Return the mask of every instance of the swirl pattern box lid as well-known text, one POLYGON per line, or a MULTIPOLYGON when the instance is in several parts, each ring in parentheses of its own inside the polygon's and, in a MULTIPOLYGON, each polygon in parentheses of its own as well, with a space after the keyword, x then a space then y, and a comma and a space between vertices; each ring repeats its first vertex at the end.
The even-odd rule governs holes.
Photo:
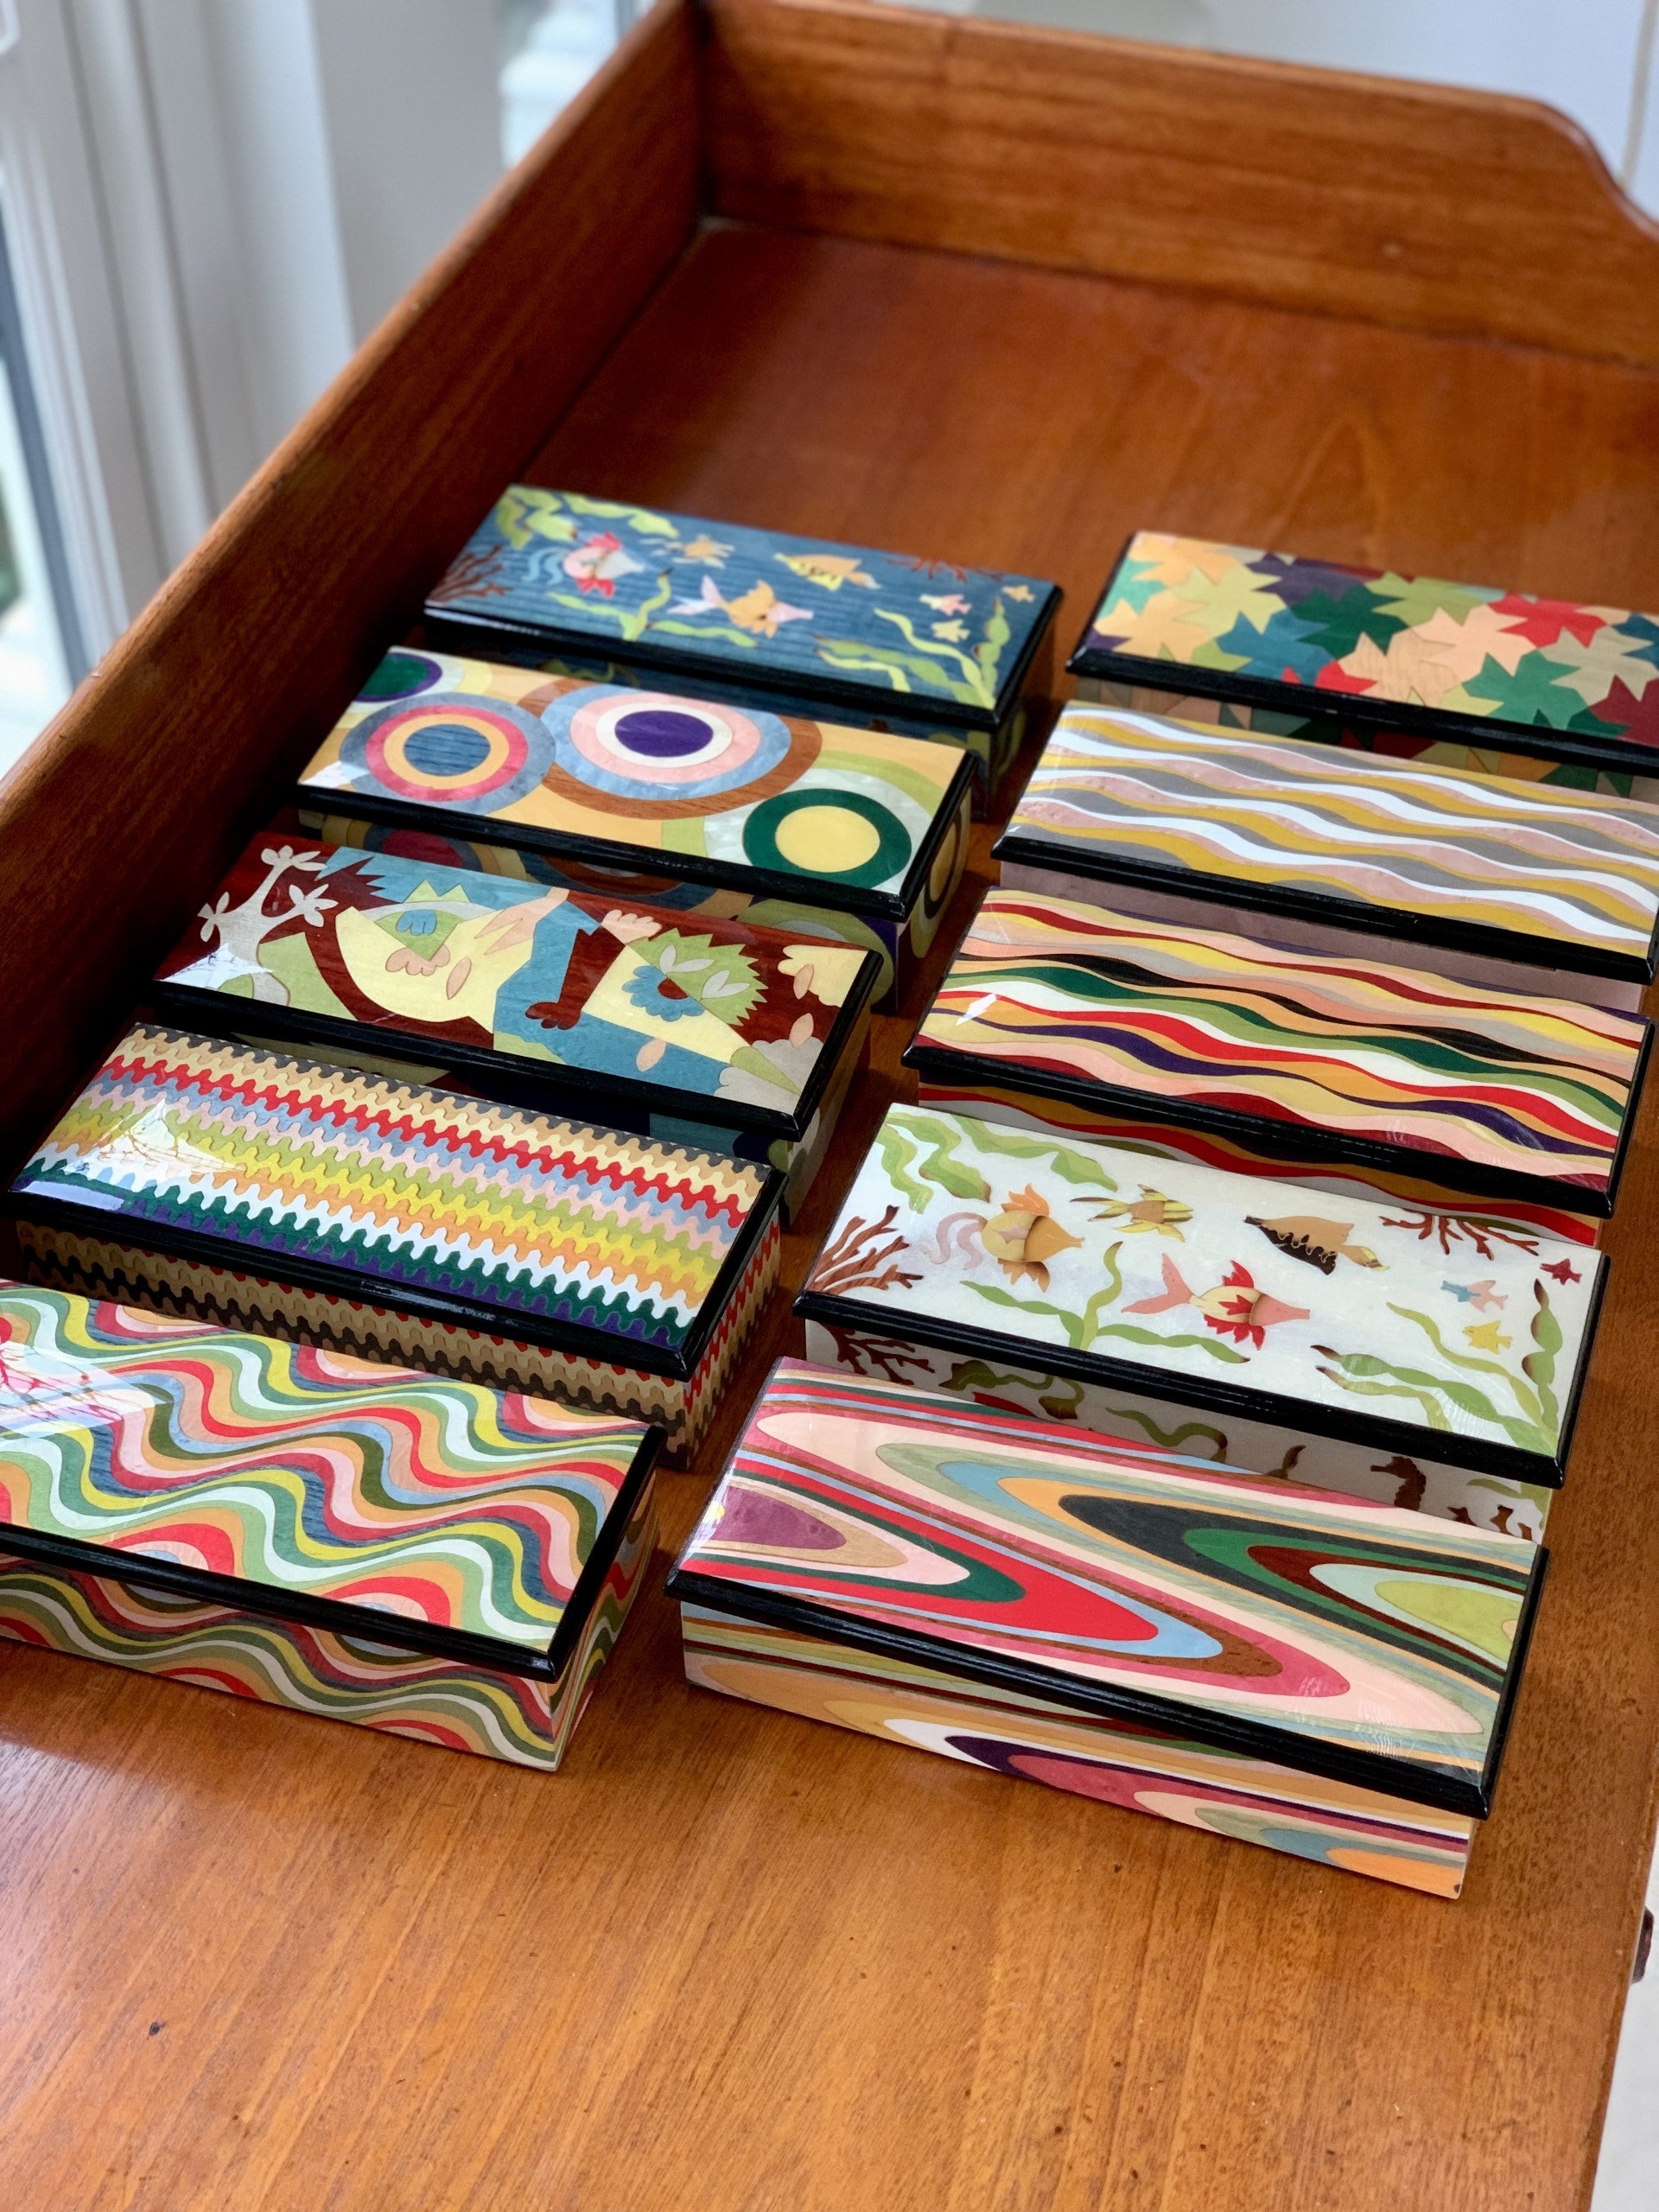
POLYGON ((1057 1706, 1154 1726, 1473 1816, 1487 1814, 1541 1583, 1545 1555, 1529 1541, 1105 1440, 944 1396, 789 1362, 777 1367, 670 1582, 673 1595, 1052 1700, 1057 1706))
POLYGON ((0 1282, 0 1515, 5 1550, 65 1567, 546 1679, 562 1673, 654 1462, 659 1434, 631 1421, 578 1413, 549 1401, 16 1283, 0 1282))
POLYGON ((1058 587, 1043 581, 665 512, 527 485, 511 486, 430 594, 425 613, 433 625, 590 650, 623 648, 631 658, 734 674, 750 683, 772 681, 826 700, 882 708, 912 702, 957 726, 999 721, 1013 709, 1027 670, 1060 601, 1058 587))
POLYGON ((1063 714, 995 850, 1007 863, 1349 928, 1426 948, 1444 947, 1640 986, 1654 980, 1659 918, 1659 810, 1643 804, 1446 768, 1407 766, 1370 755, 1184 725, 1102 707, 1072 704, 1063 714))
POLYGON ((735 890, 802 897, 855 912, 908 918, 934 885, 954 883, 964 838, 973 770, 961 753, 928 742, 661 693, 569 679, 443 654, 399 650, 389 655, 302 773, 297 803, 314 807, 350 794, 351 811, 416 827, 433 824, 627 869, 646 865, 735 890))
POLYGON ((1408 969, 1299 954, 1225 934, 1142 920, 1075 901, 1003 888, 988 893, 905 1058, 925 1079, 984 1084, 1213 1130, 1285 1160, 1337 1158, 1382 1168, 1408 1167, 1464 1195, 1548 1200, 1596 1215, 1610 1214, 1650 1038, 1642 1019, 1569 1001, 1483 989, 1408 969))
POLYGON ((1131 537, 1070 664, 1073 673, 1180 688, 1196 695, 1292 712, 1319 713, 1405 733, 1489 743, 1498 731, 1510 749, 1614 771, 1647 772, 1659 741, 1659 617, 1141 531, 1131 537))
POLYGON ((683 1379, 693 1374, 776 1206, 782 1179, 735 1160, 143 1024, 130 1030, 11 1185, 10 1207, 26 1220, 85 1230, 189 1260, 266 1268, 284 1281, 683 1379))
POLYGON ((690 919, 660 907, 268 833, 255 839, 157 972, 156 998, 169 1012, 207 1026, 226 1022, 238 1006, 266 1033, 306 1043, 329 1044, 400 1051, 488 1077, 509 1063, 518 1076, 601 1101, 622 1094, 642 1107, 794 1141, 804 1135, 857 1031, 880 971, 876 955, 724 920, 690 919))
POLYGON ((1320 1194, 1297 1185, 1001 1126, 938 1110, 891 1109, 797 1304, 804 1317, 1020 1367, 1034 1354, 1057 1375, 1154 1393, 1191 1405, 1529 1484, 1558 1486, 1562 1478, 1605 1270, 1600 1253, 1531 1235, 1491 1236, 1477 1266, 1441 1244, 1431 1217, 1348 1197, 1331 1218, 1320 1194))

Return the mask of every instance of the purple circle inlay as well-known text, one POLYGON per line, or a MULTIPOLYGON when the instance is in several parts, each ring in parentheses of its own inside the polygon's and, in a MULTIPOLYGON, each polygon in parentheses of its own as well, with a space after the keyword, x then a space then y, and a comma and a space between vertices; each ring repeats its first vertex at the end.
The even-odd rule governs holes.
POLYGON ((670 760, 683 758, 699 752, 707 745, 712 734, 709 723, 694 714, 667 709, 652 708, 632 710, 618 717, 613 726, 614 737, 629 751, 650 759, 670 760))

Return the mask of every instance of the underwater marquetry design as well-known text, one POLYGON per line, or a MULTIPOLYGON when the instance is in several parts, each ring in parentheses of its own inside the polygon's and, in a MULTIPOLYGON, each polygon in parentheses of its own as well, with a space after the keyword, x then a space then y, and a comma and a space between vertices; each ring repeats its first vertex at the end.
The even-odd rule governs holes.
POLYGON ((1488 742, 1499 734, 1560 759, 1643 771, 1659 741, 1659 617, 1142 531, 1130 539, 1071 665, 1078 673, 1157 683, 1175 681, 1197 692, 1296 713, 1324 712, 1430 736, 1460 735, 1488 742))
POLYGON ((166 1001, 189 1018, 226 1020, 235 1001, 251 1021, 284 1020, 299 1038, 350 1041, 367 1028, 390 1048, 522 1064, 521 1074, 586 1084, 599 1096, 647 1095, 685 1115, 801 1136, 861 1016, 876 974, 872 955, 726 922, 683 920, 674 911, 269 834, 257 838, 157 971, 166 1001))
MULTIPOLYGON (((977 1365, 987 1390, 1039 1370, 1093 1391, 1138 1393, 1166 1439, 1178 1406, 1220 1421, 1223 1457, 1366 1496, 1370 1468, 1389 1469, 1420 1503, 1425 1472, 1442 1466, 1519 1484, 1557 1484, 1562 1477, 1605 1262, 1598 1253, 1511 1229, 1348 1198, 1338 1210, 1310 1189, 920 1108, 890 1109, 806 1284, 798 1309, 815 1325, 809 1345, 845 1332, 850 1358, 874 1337, 977 1365), (1224 1432, 1231 1421, 1274 1426, 1297 1443, 1287 1463, 1230 1444, 1224 1432)), ((1101 1425, 1087 1398, 1072 1397, 1073 1418, 1101 1425)))
POLYGON ((435 626, 462 625, 518 658, 529 639, 728 675, 742 683, 927 715, 972 747, 988 772, 1029 664, 1060 600, 1057 587, 1039 580, 689 517, 540 486, 511 486, 429 596, 426 613, 435 626))
POLYGON ((1135 1121, 1194 1127, 1247 1144, 1297 1180, 1303 1164, 1362 1163, 1413 1175, 1452 1205, 1501 1197, 1604 1216, 1609 1212, 1648 1043, 1648 1024, 1617 1012, 1473 987, 1404 967, 1300 954, 1229 934, 1136 918, 1081 902, 1002 888, 987 894, 906 1057, 922 1077, 924 1103, 939 1089, 971 1114, 982 1090, 988 1119, 1002 1119, 1005 1101, 1040 1116, 1047 1101, 1065 1105, 1070 1129, 1110 1141, 1135 1121))
POLYGON ((1358 950, 1478 980, 1633 1007, 1653 974, 1659 918, 1659 810, 1644 804, 1449 769, 1411 766, 1334 748, 1192 727, 1075 702, 1062 715, 997 847, 1006 885, 1093 899, 1097 881, 1115 911, 1248 931, 1301 949, 1358 950))
POLYGON ((524 842, 558 854, 664 870, 753 893, 779 890, 852 912, 911 919, 918 906, 940 911, 964 861, 970 775, 959 753, 923 741, 655 691, 587 683, 442 653, 400 650, 391 654, 302 773, 299 803, 524 842))

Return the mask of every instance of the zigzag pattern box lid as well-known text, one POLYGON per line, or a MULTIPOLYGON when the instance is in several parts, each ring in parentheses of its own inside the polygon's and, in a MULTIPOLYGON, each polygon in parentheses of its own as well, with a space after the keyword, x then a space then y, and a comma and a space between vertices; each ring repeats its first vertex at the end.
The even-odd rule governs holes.
POLYGON ((1536 1484, 1560 1483, 1606 1264, 1599 1252, 1532 1236, 1495 1236, 1476 1265, 1440 1249, 1437 1217, 1345 1198, 1335 1220, 1319 1193, 1296 1185, 1015 1129, 940 1111, 895 1107, 887 1116, 798 1304, 805 1317, 1020 1366, 1039 1348, 1046 1369, 1536 1484))
POLYGON ((434 825, 627 869, 645 865, 750 893, 776 892, 858 912, 906 918, 933 884, 949 890, 974 771, 965 756, 947 746, 652 691, 567 679, 445 654, 402 650, 391 653, 301 774, 298 802, 312 808, 350 794, 351 811, 414 826, 434 825))
POLYGON ((267 1268, 281 1280, 379 1302, 682 1379, 694 1370, 779 1195, 780 1178, 741 1162, 143 1024, 131 1030, 22 1171, 10 1193, 12 1210, 29 1217, 211 1262, 267 1268))
POLYGON ((1147 1453, 957 1400, 785 1361, 775 1370, 669 1584, 673 1595, 1039 1695, 1069 1707, 1153 1726, 1478 1817, 1487 1813, 1545 1557, 1531 1542, 1165 1454, 1147 1453))
POLYGON ((1335 716, 1397 730, 1481 741, 1501 729, 1510 747, 1552 758, 1644 773, 1659 743, 1659 618, 1628 611, 1355 567, 1144 531, 1131 537, 1070 664, 1074 672, 1181 688, 1201 696, 1335 716))
POLYGON ((0 1510, 4 1549, 56 1565, 429 1651, 551 1678, 562 1671, 655 1457, 659 1434, 628 1420, 580 1414, 543 1400, 16 1283, 0 1282, 0 1510))
POLYGON ((1659 921, 1659 808, 1446 767, 1416 768, 1320 746, 1193 728, 1158 718, 1074 702, 1064 711, 995 851, 1001 861, 1351 926, 1379 934, 1643 983, 1654 980, 1659 921))
POLYGON ((728 670, 752 683, 773 678, 817 696, 889 708, 913 697, 945 722, 998 721, 1009 709, 1061 597, 1057 586, 1038 580, 670 513, 531 486, 512 486, 429 595, 429 621, 590 649, 625 647, 631 658, 728 670))
POLYGON ((381 1046, 488 1074, 509 1060, 567 1089, 613 1097, 620 1091, 671 1113, 797 1139, 805 1131, 878 979, 876 955, 727 921, 687 918, 645 904, 269 834, 257 837, 158 970, 158 1001, 186 1019, 222 1023, 238 1005, 266 1032, 307 1041, 360 1046, 366 1028, 381 1046))
POLYGON ((976 1082, 1211 1128, 1293 1159, 1315 1138, 1319 1154, 1397 1169, 1404 1164, 1468 1193, 1545 1198, 1591 1212, 1609 1213, 1651 1033, 1644 1020, 1573 1002, 1485 989, 1399 967, 1291 952, 1233 936, 1135 918, 1071 900, 1005 889, 988 893, 905 1058, 925 1077, 976 1082))

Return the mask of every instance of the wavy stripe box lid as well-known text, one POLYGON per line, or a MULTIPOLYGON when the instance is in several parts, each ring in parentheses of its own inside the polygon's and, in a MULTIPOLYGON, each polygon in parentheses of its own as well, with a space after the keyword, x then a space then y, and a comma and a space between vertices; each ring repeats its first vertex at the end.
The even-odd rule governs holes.
POLYGON ((1344 564, 1143 531, 1131 537, 1069 665, 1074 673, 1163 686, 1243 704, 1329 715, 1402 733, 1490 744, 1499 733, 1510 749, 1617 772, 1649 772, 1659 738, 1659 618, 1622 609, 1344 564))
POLYGON ((629 657, 671 667, 677 663, 878 710, 913 702, 955 726, 1001 721, 1014 707, 1026 672, 1060 601, 1058 586, 1040 580, 677 514, 537 486, 511 486, 429 596, 426 617, 438 629, 461 625, 512 647, 516 641, 626 651, 629 657))
POLYGON ((683 1599, 925 1663, 955 1676, 1033 1693, 1064 1709, 1155 1726, 1474 1816, 1487 1814, 1540 1584, 1544 1554, 1531 1542, 1118 1444, 935 1395, 786 1361, 776 1369, 670 1582, 683 1599))
POLYGON ((591 1095, 598 1114, 620 1096, 691 1118, 797 1140, 804 1134, 854 1036, 879 974, 874 954, 753 928, 740 921, 690 920, 662 907, 268 833, 254 839, 157 971, 157 998, 183 1019, 217 1024, 236 1018, 293 1039, 408 1052, 450 1065, 528 1085, 591 1095))
POLYGON ((563 1671, 655 1460, 660 1434, 629 1420, 582 1414, 544 1400, 16 1283, 0 1283, 0 1548, 52 1565, 551 1680, 563 1671))
POLYGON ((894 1107, 888 1113, 805 1285, 797 1309, 812 1322, 976 1355, 992 1369, 1032 1365, 1195 1406, 1528 1484, 1555 1485, 1562 1480, 1606 1264, 1599 1252, 1517 1233, 1445 1239, 1438 1217, 1348 1198, 1335 1210, 1322 1195, 1299 1186, 921 1109, 894 1107))
POLYGON ((1139 919, 1084 903, 1005 888, 987 893, 905 1058, 923 1076, 959 1087, 972 1082, 1218 1130, 1287 1159, 1337 1157, 1413 1172, 1463 1194, 1544 1198, 1598 1215, 1610 1212, 1651 1033, 1646 1021, 1611 1010, 1467 986, 1409 968, 1298 954, 1221 932, 1139 919))
POLYGON ((1417 965, 1439 965, 1444 950, 1562 974, 1561 989, 1581 995, 1580 979, 1608 978, 1633 995, 1654 977, 1659 918, 1659 810, 1643 804, 1444 768, 1407 767, 1368 755, 1191 726, 1076 703, 1064 712, 996 849, 1007 882, 1016 868, 1023 887, 1057 888, 1054 875, 1115 885, 1115 901, 1147 891, 1262 916, 1261 934, 1272 935, 1279 918, 1390 940, 1377 950, 1417 965))
POLYGON ((224 1265, 259 1265, 285 1281, 367 1299, 681 1378, 694 1372, 774 1210, 781 1179, 741 1162, 143 1024, 130 1032, 18 1175, 11 1205, 22 1217, 224 1265))

